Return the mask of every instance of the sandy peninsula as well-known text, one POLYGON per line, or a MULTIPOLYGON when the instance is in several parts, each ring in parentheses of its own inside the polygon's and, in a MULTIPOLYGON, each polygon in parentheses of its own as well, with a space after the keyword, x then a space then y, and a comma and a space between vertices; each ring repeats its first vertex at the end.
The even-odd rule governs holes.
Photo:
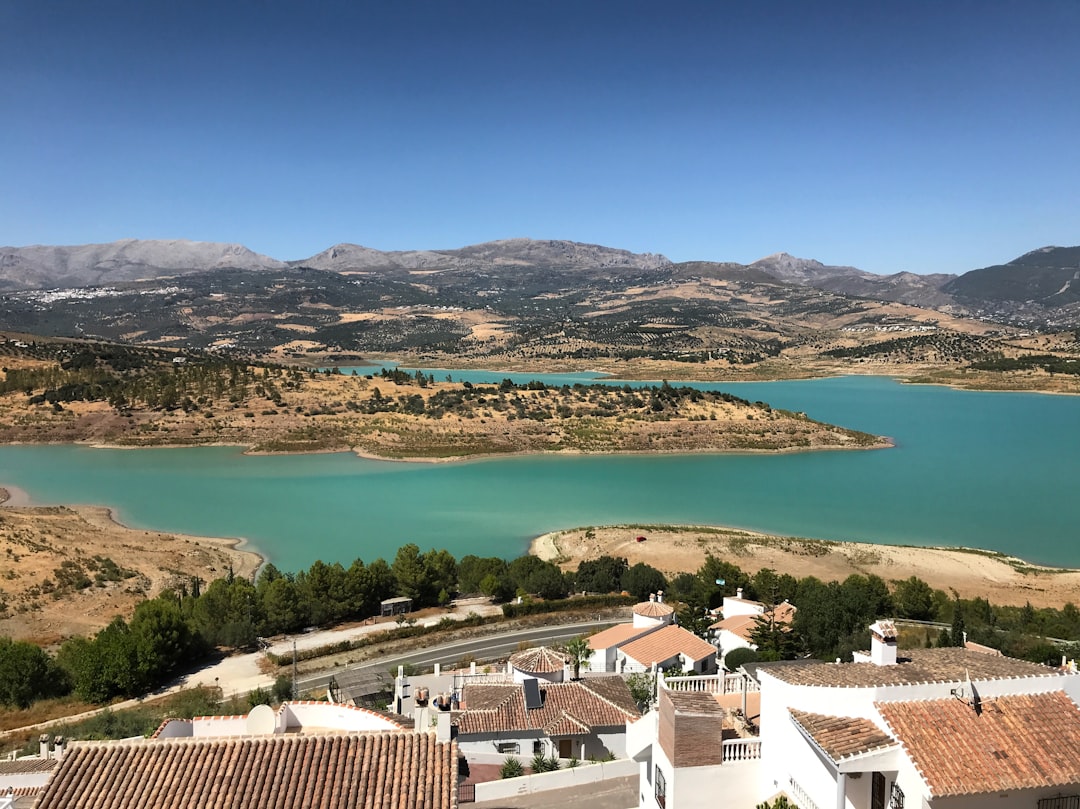
POLYGON ((117 615, 129 616, 138 602, 167 588, 178 588, 197 576, 205 583, 224 575, 231 566, 236 575, 251 577, 264 560, 258 553, 242 547, 242 540, 202 537, 133 529, 116 522, 108 508, 89 506, 55 507, 28 507, 24 493, 0 491, 0 597, 0 634, 50 645, 70 636, 91 634, 109 623, 117 615))
POLYGON ((1018 559, 984 551, 871 544, 780 537, 734 529, 706 526, 649 526, 631 525, 572 529, 545 534, 534 540, 529 551, 541 558, 557 562, 564 569, 573 569, 582 561, 605 555, 625 557, 631 565, 642 561, 668 574, 697 570, 709 552, 752 574, 763 567, 800 577, 813 575, 823 580, 841 580, 852 574, 875 574, 890 582, 916 575, 938 590, 954 591, 964 598, 985 597, 999 605, 1022 605, 1029 601, 1034 607, 1061 607, 1065 602, 1080 603, 1080 570, 1042 567, 1018 559), (637 536, 647 536, 644 542, 635 541, 637 536))

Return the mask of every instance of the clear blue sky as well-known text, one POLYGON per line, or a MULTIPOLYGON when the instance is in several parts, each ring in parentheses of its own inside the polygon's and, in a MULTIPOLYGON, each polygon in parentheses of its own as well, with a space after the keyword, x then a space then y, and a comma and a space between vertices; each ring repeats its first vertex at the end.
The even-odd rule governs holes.
POLYGON ((875 271, 958 272, 1004 261, 1045 244, 1080 244, 1080 2, 858 2, 491 0, 365 2, 0 0, 0 245, 73 244, 128 238, 176 238, 236 242, 281 259, 301 259, 340 241, 384 249, 445 248, 508 237, 562 238, 667 254, 670 258, 750 261, 777 250, 875 271))

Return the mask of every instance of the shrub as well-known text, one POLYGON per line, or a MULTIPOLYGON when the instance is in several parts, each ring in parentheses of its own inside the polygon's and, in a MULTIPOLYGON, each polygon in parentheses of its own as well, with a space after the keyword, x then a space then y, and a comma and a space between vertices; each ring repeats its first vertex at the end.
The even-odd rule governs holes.
POLYGON ((504 779, 519 777, 525 774, 523 764, 516 758, 509 755, 504 761, 500 768, 500 777, 504 779))
POLYGON ((732 650, 725 655, 724 660, 724 668, 730 671, 735 671, 741 666, 747 663, 755 662, 760 658, 757 652, 747 647, 741 647, 732 650))

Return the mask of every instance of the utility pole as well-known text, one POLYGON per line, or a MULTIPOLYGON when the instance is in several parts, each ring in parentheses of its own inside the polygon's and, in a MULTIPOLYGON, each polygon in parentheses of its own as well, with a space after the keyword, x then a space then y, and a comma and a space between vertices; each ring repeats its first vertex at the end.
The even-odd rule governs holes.
POLYGON ((295 638, 292 644, 292 679, 291 698, 296 701, 297 698, 297 648, 295 638))

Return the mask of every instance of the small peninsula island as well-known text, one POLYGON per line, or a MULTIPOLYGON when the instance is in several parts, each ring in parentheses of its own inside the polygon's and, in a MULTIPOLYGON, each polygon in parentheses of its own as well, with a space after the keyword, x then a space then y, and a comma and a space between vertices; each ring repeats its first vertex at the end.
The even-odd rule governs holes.
POLYGON ((46 341, 13 349, 12 341, 0 346, 6 353, 0 388, 0 443, 80 442, 116 446, 156 446, 239 445, 261 453, 353 450, 365 456, 390 459, 433 460, 519 453, 556 452, 684 453, 689 452, 772 452, 889 447, 888 439, 815 421, 804 414, 781 410, 726 393, 664 383, 647 387, 583 384, 552 386, 542 382, 481 384, 436 379, 431 373, 390 370, 369 376, 240 360, 202 352, 181 352, 84 342, 46 341))

